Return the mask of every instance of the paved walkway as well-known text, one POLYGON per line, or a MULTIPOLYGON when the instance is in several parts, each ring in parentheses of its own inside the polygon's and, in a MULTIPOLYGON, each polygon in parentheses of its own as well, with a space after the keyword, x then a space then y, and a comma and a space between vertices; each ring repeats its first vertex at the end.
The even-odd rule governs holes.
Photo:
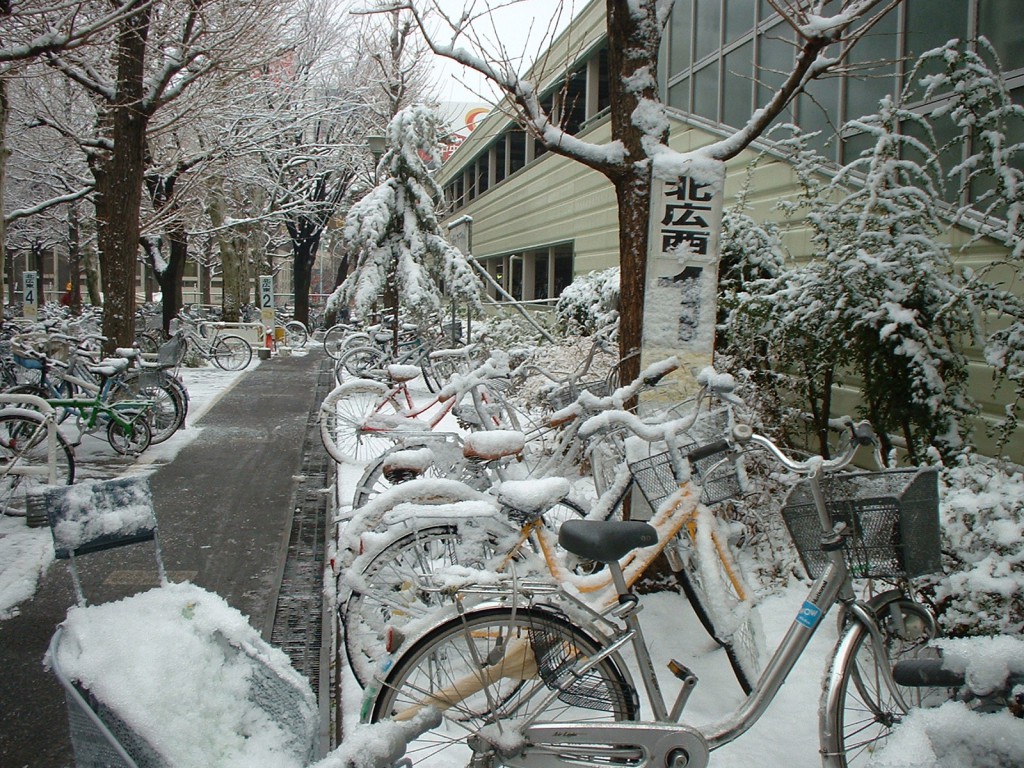
MULTIPOLYGON (((300 550, 312 547, 322 555, 323 499, 324 478, 310 476, 311 466, 303 457, 323 454, 313 427, 323 353, 315 347, 306 355, 270 359, 249 372, 201 419, 202 433, 173 460, 150 476, 164 556, 172 580, 187 579, 224 597, 230 604, 242 611, 267 639, 280 631, 274 626, 280 592, 316 589, 313 595, 285 595, 285 603, 320 606, 320 585, 288 576, 298 537, 300 550), (321 526, 293 531, 302 509, 317 507, 321 526), (282 577, 290 587, 280 591, 282 577)), ((35 597, 21 606, 21 614, 0 623, 0 764, 5 768, 67 768, 74 765, 63 696, 57 681, 41 664, 52 633, 75 598, 66 563, 58 560, 41 581, 35 597)), ((116 599, 156 584, 151 542, 85 557, 78 564, 86 597, 94 604, 116 599)), ((317 580, 323 568, 306 566, 298 569, 317 580)), ((309 642, 319 643, 319 620, 315 622, 309 642)), ((173 696, 174 680, 167 680, 168 693, 173 696)), ((324 465, 314 462, 313 472, 324 465)))

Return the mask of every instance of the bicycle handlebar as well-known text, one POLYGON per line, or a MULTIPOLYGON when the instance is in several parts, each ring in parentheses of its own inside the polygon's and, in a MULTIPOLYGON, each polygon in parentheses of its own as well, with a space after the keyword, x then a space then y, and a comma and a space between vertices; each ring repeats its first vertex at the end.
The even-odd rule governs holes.
POLYGON ((600 429, 596 427, 588 432, 584 431, 591 420, 605 414, 620 413, 624 414, 628 412, 612 409, 621 409, 625 403, 635 397, 642 389, 654 386, 665 377, 680 367, 680 361, 674 356, 653 364, 646 369, 632 382, 617 389, 608 395, 601 397, 586 390, 582 391, 575 401, 550 415, 547 420, 548 425, 556 427, 588 414, 599 414, 595 417, 591 416, 581 427, 580 434, 585 437, 600 429))
POLYGON ((797 474, 808 475, 842 468, 852 461, 858 448, 875 444, 875 432, 868 421, 854 422, 850 419, 845 419, 846 424, 851 430, 851 439, 843 454, 832 459, 825 459, 820 456, 812 456, 802 461, 796 460, 789 456, 771 440, 765 436, 754 433, 749 425, 742 424, 734 426, 730 441, 723 441, 737 445, 753 444, 765 450, 787 469, 797 474))

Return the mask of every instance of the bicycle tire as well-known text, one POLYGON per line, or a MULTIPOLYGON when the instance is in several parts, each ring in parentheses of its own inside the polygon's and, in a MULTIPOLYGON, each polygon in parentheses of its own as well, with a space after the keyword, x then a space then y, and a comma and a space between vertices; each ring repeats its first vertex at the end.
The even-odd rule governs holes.
POLYGON ((430 588, 430 577, 445 567, 457 565, 469 568, 485 569, 496 554, 510 547, 499 547, 500 534, 471 535, 471 543, 467 539, 468 529, 457 524, 431 525, 399 535, 394 540, 380 548, 360 571, 355 582, 358 586, 339 609, 339 615, 344 631, 344 644, 349 667, 358 683, 365 688, 385 651, 387 634, 412 622, 424 620, 431 613, 453 604, 453 599, 448 593, 430 588))
POLYGON ((329 455, 338 463, 363 463, 379 455, 394 442, 386 432, 379 433, 362 429, 366 419, 376 412, 384 414, 396 414, 402 409, 390 394, 390 389, 379 382, 367 380, 355 380, 338 386, 326 397, 321 405, 319 414, 321 439, 329 455))
MULTIPOLYGON (((826 675, 819 711, 822 755, 828 768, 857 768, 867 764, 875 751, 886 742, 893 729, 906 714, 883 680, 882 664, 891 670, 896 661, 918 655, 933 637, 934 619, 925 607, 900 593, 886 593, 868 605, 879 621, 887 657, 884 661, 877 658, 869 627, 857 621, 851 621, 835 646, 829 671, 826 675)), ((899 692, 911 707, 920 706, 929 698, 936 695, 937 689, 900 687, 899 692)))
POLYGON ((432 392, 440 391, 462 367, 462 359, 449 356, 430 357, 429 352, 421 365, 424 370, 424 377, 428 382, 428 388, 433 384, 432 392))
POLYGON ((125 456, 135 456, 140 454, 150 446, 152 439, 152 431, 144 411, 133 412, 122 410, 118 413, 122 418, 128 416, 130 421, 132 429, 130 434, 122 424, 112 419, 108 423, 106 432, 108 443, 118 453, 125 456))
POLYGON ((442 710, 442 724, 407 744, 406 754, 418 768, 432 768, 455 760, 461 765, 475 764, 469 739, 480 748, 487 746, 482 729, 499 722, 506 737, 516 732, 517 723, 529 720, 587 722, 634 720, 637 716, 637 696, 617 654, 603 659, 578 678, 572 676, 570 659, 586 659, 602 646, 591 635, 553 611, 535 608, 497 608, 474 611, 455 618, 433 629, 398 657, 374 693, 364 719, 375 722, 390 718, 401 719, 428 704, 442 710), (565 664, 555 668, 552 650, 560 649, 565 664), (465 693, 460 696, 453 682, 458 681, 465 693), (484 669, 477 663, 484 658, 490 662, 484 669), (546 695, 558 689, 558 697, 546 695), (480 691, 465 691, 471 685, 480 691))
POLYGON ((307 327, 301 321, 295 320, 284 323, 285 341, 289 347, 301 349, 305 347, 309 338, 309 333, 307 327))
POLYGON ((244 369, 250 364, 252 357, 252 348, 249 342, 241 337, 231 334, 220 336, 211 348, 211 358, 216 365, 226 371, 238 371, 244 369))
POLYGON ((350 327, 338 324, 331 327, 325 332, 322 344, 325 352, 327 356, 334 360, 340 359, 342 347, 346 336, 350 331, 350 327))
POLYGON ((749 694, 760 673, 765 642, 759 615, 753 600, 754 591, 747 583, 740 567, 731 553, 725 533, 719 529, 718 521, 711 512, 701 515, 694 529, 696 539, 691 539, 688 528, 684 527, 677 541, 685 567, 675 575, 695 614, 706 631, 726 652, 738 683, 745 694, 749 694))
POLYGON ((112 394, 111 402, 143 399, 154 403, 150 412, 149 421, 152 432, 151 443, 158 444, 167 440, 184 425, 187 412, 187 402, 178 388, 168 378, 160 377, 154 378, 151 383, 143 383, 148 380, 137 375, 126 377, 118 382, 112 394))
MULTIPOLYGON (((41 470, 48 466, 45 418, 35 412, 18 409, 18 413, 0 413, 0 514, 24 517, 27 513, 27 496, 39 488, 50 485, 48 475, 41 470)), ((73 450, 61 433, 56 432, 55 477, 57 485, 70 485, 74 482, 76 469, 73 450)))
POLYGON ((370 346, 361 346, 349 349, 344 353, 335 366, 335 379, 339 384, 356 379, 371 379, 382 382, 387 381, 387 371, 388 355, 379 348, 370 346))

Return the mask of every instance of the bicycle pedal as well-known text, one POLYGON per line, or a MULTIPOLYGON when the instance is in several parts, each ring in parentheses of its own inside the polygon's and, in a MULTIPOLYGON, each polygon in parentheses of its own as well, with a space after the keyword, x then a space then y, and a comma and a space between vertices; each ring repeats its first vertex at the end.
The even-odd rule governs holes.
POLYGON ((696 684, 698 679, 695 673, 689 668, 677 660, 671 659, 667 665, 670 672, 678 679, 691 686, 696 684))

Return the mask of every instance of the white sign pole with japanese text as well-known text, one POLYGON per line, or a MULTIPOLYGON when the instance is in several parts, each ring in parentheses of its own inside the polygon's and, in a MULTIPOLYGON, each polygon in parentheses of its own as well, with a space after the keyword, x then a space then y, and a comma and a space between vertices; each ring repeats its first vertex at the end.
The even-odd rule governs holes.
POLYGON ((23 317, 31 319, 36 319, 38 315, 38 304, 37 273, 34 271, 25 271, 22 276, 23 282, 23 317))
POLYGON ((259 275, 259 289, 261 313, 261 322, 263 326, 265 339, 265 347, 271 348, 274 334, 275 324, 274 288, 272 275, 259 275))
POLYGON ((642 398, 645 403, 664 400, 677 402, 697 392, 696 375, 712 364, 717 310, 718 268, 720 256, 720 235, 724 193, 725 167, 723 163, 703 163, 698 171, 669 182, 653 178, 650 223, 650 246, 648 256, 643 327, 642 367, 674 355, 680 359, 682 368, 665 381, 671 383, 642 398))

